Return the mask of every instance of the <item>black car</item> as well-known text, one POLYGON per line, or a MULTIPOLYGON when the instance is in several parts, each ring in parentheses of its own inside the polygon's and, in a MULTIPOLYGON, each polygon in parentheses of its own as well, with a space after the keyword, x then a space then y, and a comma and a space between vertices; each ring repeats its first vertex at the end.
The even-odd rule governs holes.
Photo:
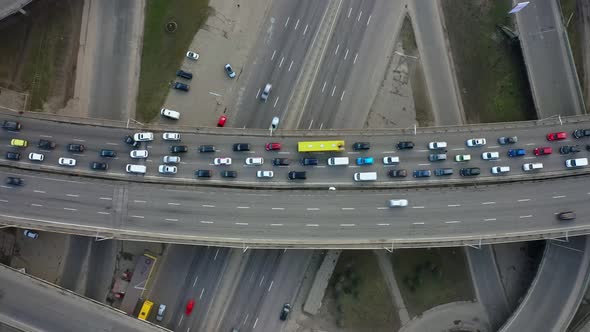
POLYGON ((189 91, 190 86, 186 84, 179 82, 173 82, 172 84, 172 88, 183 91, 189 91))
POLYGON ((228 178, 236 178, 237 176, 237 171, 229 170, 225 170, 220 173, 221 175, 221 177, 228 178))
POLYGON ((5 180, 5 184, 10 185, 12 185, 19 186, 23 184, 23 180, 22 178, 14 177, 7 177, 5 180))
POLYGON ((581 151, 580 147, 577 145, 575 146, 561 146, 559 152, 560 150, 560 154, 563 154, 576 153, 581 151))
POLYGON ((208 153, 215 152, 215 147, 212 145, 203 145, 199 146, 199 152, 204 153, 208 153))
POLYGON ((577 129, 579 130, 575 130, 572 135, 576 138, 580 138, 590 136, 590 129, 577 129))
POLYGON ((438 168, 434 170, 434 175, 437 176, 448 176, 453 174, 453 169, 451 168, 438 168))
POLYGON ((290 160, 287 158, 274 158, 272 162, 274 166, 287 166, 290 164, 290 160))
POLYGON ((392 170, 389 170, 388 172, 388 176, 391 177, 395 178, 396 177, 407 177, 407 170, 405 169, 396 169, 392 170))
POLYGON ((56 147, 56 143, 49 140, 41 139, 40 138, 38 145, 38 146, 40 149, 51 150, 55 148, 56 147))
POLYGON ((571 211, 566 211, 568 212, 562 212, 556 215, 559 220, 573 220, 577 217, 576 216, 575 212, 571 211))
POLYGON ((21 154, 17 152, 8 151, 6 154, 6 159, 11 160, 20 160, 21 156, 21 154))
POLYGON ((82 152, 85 150, 85 146, 81 144, 68 144, 67 149, 70 152, 82 152))
POLYGON ((369 150, 370 148, 370 143, 368 142, 357 142, 352 145, 353 150, 369 150))
POLYGON ((19 131, 22 127, 21 123, 20 122, 5 120, 3 123, 2 128, 6 130, 15 131, 19 131))
POLYGON ((300 161, 301 165, 308 166, 318 165, 318 159, 314 158, 302 158, 300 161))
POLYGON ((112 158, 116 157, 116 151, 112 150, 104 149, 102 149, 99 154, 102 157, 112 158))
POLYGON ((401 150, 408 149, 413 149, 414 147, 414 143, 410 141, 402 141, 397 143, 397 149, 401 150))
POLYGON ((237 143, 233 145, 233 151, 249 151, 250 149, 250 144, 246 143, 237 143))
POLYGON ((184 71, 185 70, 177 70, 176 75, 183 78, 188 79, 192 79, 193 75, 192 73, 184 71))
POLYGON ((288 178, 291 180, 305 180, 306 178, 306 172, 304 171, 290 171, 288 174, 288 178))
POLYGON ((139 142, 134 140, 133 136, 127 135, 124 138, 124 142, 127 144, 132 146, 133 147, 137 147, 139 144, 139 142))
POLYGON ((430 177, 432 173, 430 170, 414 170, 413 175, 413 177, 417 178, 424 177, 430 177))
POLYGON ((188 146, 184 145, 181 145, 177 146, 171 146, 170 151, 173 153, 184 153, 188 151, 188 146))
POLYGON ((212 171, 210 170, 199 170, 195 171, 195 176, 199 178, 210 178, 212 175, 212 171))
POLYGON ((475 176, 480 175, 480 168, 476 167, 472 167, 474 168, 461 168, 460 171, 460 175, 463 176, 475 176))
POLYGON ((291 306, 289 303, 285 303, 281 311, 280 316, 280 320, 285 321, 288 317, 289 314, 291 310, 291 306))
POLYGON ((94 170, 106 170, 108 169, 108 165, 107 163, 99 162, 93 162, 91 163, 90 164, 90 168, 94 170))

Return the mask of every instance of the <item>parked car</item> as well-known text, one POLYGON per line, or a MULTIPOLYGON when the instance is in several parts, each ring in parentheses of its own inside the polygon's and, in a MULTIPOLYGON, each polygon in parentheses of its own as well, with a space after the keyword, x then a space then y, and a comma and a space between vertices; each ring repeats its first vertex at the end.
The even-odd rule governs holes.
POLYGON ((414 147, 414 143, 410 141, 401 141, 397 143, 397 149, 401 150, 408 149, 413 149, 414 147))
POLYGON ((546 137, 548 141, 563 140, 567 138, 567 133, 565 132, 556 132, 552 133, 548 133, 546 137))
POLYGON ((62 157, 58 159, 58 164, 62 166, 66 166, 73 167, 76 165, 76 160, 72 158, 68 158, 62 157))
POLYGON ((434 175, 437 176, 448 176, 453 174, 454 173, 452 168, 438 168, 434 170, 434 175))
POLYGON ((22 147, 24 148, 28 146, 28 142, 27 140, 19 139, 11 139, 10 144, 11 146, 16 147, 22 147))
POLYGON ((219 127, 224 127, 226 123, 227 119, 228 118, 224 115, 221 115, 218 120, 217 125, 219 127))
POLYGON ((574 146, 561 146, 560 149, 560 154, 579 153, 581 150, 578 144, 574 146))
POLYGON ((180 116, 180 113, 176 111, 170 109, 162 108, 160 112, 161 116, 171 119, 175 120, 179 120, 180 116))
POLYGON ((230 64, 227 64, 224 66, 226 74, 231 78, 235 78, 236 74, 233 70, 230 64))
POLYGON ((575 138, 581 138, 590 136, 590 129, 577 129, 579 130, 575 130, 572 134, 575 138))
POLYGON ((510 172, 510 167, 508 166, 495 166, 491 168, 491 173, 494 174, 501 174, 510 172))
POLYGON ((19 186, 23 185, 24 182, 22 178, 14 177, 9 177, 6 177, 5 182, 6 185, 19 186))
POLYGON ((13 131, 20 131, 22 127, 22 125, 20 122, 14 121, 5 120, 2 125, 2 128, 6 130, 13 131))
POLYGON ((393 178, 400 177, 406 177, 407 175, 407 170, 405 169, 395 169, 393 170, 389 170, 388 172, 388 176, 393 178))
POLYGON ((210 170, 199 170, 195 171, 195 176, 198 178, 210 178, 212 175, 212 171, 210 170))
POLYGON ((184 145, 180 145, 176 146, 171 146, 170 151, 173 153, 184 153, 188 152, 188 146, 184 145))
POLYGON ((304 171, 290 171, 288 174, 288 178, 291 180, 305 180, 306 178, 306 172, 304 171))
POLYGON ((471 155, 467 154, 463 154, 465 155, 456 155, 455 157, 455 161, 460 162, 465 162, 471 160, 471 155))
POLYGON ((198 60, 199 58, 199 54, 193 51, 188 51, 186 54, 187 58, 191 59, 192 60, 198 60))
POLYGON ((17 152, 12 151, 8 151, 6 154, 6 159, 11 160, 20 160, 21 156, 21 154, 17 152))
POLYGON ((149 141, 153 141, 154 137, 153 133, 149 132, 142 132, 134 134, 133 138, 135 141, 142 142, 149 141))
POLYGON ((281 148, 281 143, 268 143, 265 145, 265 149, 268 151, 276 150, 280 150, 281 148))
POLYGON ((90 164, 90 168, 93 170, 107 170, 108 168, 108 164, 103 162, 91 162, 90 164))
POLYGON ((162 162, 166 164, 176 164, 180 163, 180 159, 181 160, 179 156, 173 156, 167 155, 162 158, 162 162))
POLYGON ((414 170, 413 175, 413 177, 417 178, 424 177, 430 177, 432 173, 430 170, 414 170))
POLYGON ((523 172, 524 171, 531 171, 538 170, 543 168, 543 164, 541 163, 526 163, 522 165, 523 172))
POLYGON ((571 168, 582 167, 588 166, 588 158, 577 158, 575 159, 569 159, 565 161, 565 164, 567 168, 571 168))
POLYGON ((39 153, 30 153, 29 156, 29 160, 34 161, 40 161, 40 162, 44 160, 44 155, 39 153))
POLYGON ((135 138, 129 135, 125 135, 127 136, 124 136, 124 142, 129 145, 135 148, 136 147, 139 145, 139 142, 134 139, 135 138))
POLYGON ((360 157, 356 158, 356 164, 359 165, 372 165, 374 162, 374 158, 372 157, 360 157))
POLYGON ((165 314, 166 309, 166 305, 161 303, 158 309, 156 317, 156 321, 161 322, 162 322, 165 314))
POLYGON ((523 149, 509 149, 507 155, 508 153, 508 157, 515 157, 524 156, 526 153, 527 152, 523 149))
POLYGON ((290 163, 290 159, 288 158, 274 158, 272 162, 274 166, 288 166, 290 163))
POLYGON ((354 151, 365 150, 369 150, 370 148, 370 143, 368 142, 355 142, 352 147, 354 151))
POLYGON ((78 152, 80 153, 84 151, 85 150, 85 146, 81 144, 68 144, 67 146, 67 150, 70 152, 78 152))
POLYGON ((486 145, 486 139, 484 138, 472 138, 474 139, 469 139, 466 141, 466 145, 469 147, 477 147, 486 145))
POLYGON ((285 303, 283 306, 283 307, 280 314, 280 320, 285 321, 288 317, 289 314, 291 310, 291 306, 289 303, 285 303))
POLYGON ((168 141, 180 141, 181 139, 180 133, 166 132, 162 135, 163 140, 168 141))
POLYGON ((163 165, 159 165, 158 171, 162 174, 176 174, 177 172, 177 166, 163 165))
POLYGON ((148 157, 148 150, 133 150, 131 151, 130 152, 130 157, 136 159, 140 159, 140 158, 144 159, 148 157))
POLYGON ((117 156, 116 151, 108 149, 101 149, 100 153, 99 154, 100 157, 111 158, 113 158, 117 156))
POLYGON ((460 171, 460 175, 463 176, 476 176, 480 174, 480 168, 476 167, 471 167, 473 168, 461 168, 460 171))
POLYGON ((39 236, 38 232, 30 230, 24 230, 24 232, 23 233, 26 238, 35 239, 37 239, 39 236))
POLYGON ((190 87, 189 85, 184 83, 178 82, 173 82, 171 86, 174 90, 175 89, 183 91, 189 91, 190 87))
POLYGON ((498 143, 501 145, 514 144, 518 142, 518 140, 517 136, 512 136, 510 137, 502 137, 498 138, 498 143))
POLYGON ((231 165, 232 161, 232 159, 228 157, 224 157, 220 158, 215 158, 214 161, 214 165, 231 165))
POLYGON ((41 139, 40 138, 38 145, 39 148, 41 149, 48 150, 52 150, 56 147, 56 143, 49 140, 41 139))
POLYGON ((245 159, 245 164, 248 165, 252 166, 259 165, 263 165, 264 161, 265 160, 261 157, 250 157, 245 159))
POLYGON ((550 147, 538 147, 533 150, 533 151, 536 156, 545 155, 553 154, 552 153, 552 148, 550 147))
POLYGON ((193 75, 192 73, 191 73, 180 69, 176 71, 176 75, 179 77, 184 78, 189 80, 192 79, 193 75))
POLYGON ((577 217, 576 216, 575 212, 571 211, 566 211, 568 212, 562 212, 557 214, 557 218, 560 220, 573 220, 577 217))
POLYGON ((237 176, 237 171, 229 170, 225 170, 221 172, 220 175, 225 178, 236 178, 237 176))

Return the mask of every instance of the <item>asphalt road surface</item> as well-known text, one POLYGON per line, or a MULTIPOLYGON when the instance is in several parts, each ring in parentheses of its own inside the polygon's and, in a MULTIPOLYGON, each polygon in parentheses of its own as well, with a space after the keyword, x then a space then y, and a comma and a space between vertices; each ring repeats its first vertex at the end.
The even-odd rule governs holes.
POLYGON ((70 292, 54 287, 47 283, 0 265, 0 321, 8 325, 26 330, 59 331, 83 331, 96 332, 108 330, 113 331, 162 331, 162 329, 147 324, 135 318, 123 315, 119 312, 107 306, 103 306, 70 292))
POLYGON ((569 48, 567 44, 566 35, 557 2, 549 0, 533 1, 516 15, 518 29, 520 33, 520 39, 538 115, 540 119, 558 115, 584 114, 581 92, 572 57, 568 56, 569 48))

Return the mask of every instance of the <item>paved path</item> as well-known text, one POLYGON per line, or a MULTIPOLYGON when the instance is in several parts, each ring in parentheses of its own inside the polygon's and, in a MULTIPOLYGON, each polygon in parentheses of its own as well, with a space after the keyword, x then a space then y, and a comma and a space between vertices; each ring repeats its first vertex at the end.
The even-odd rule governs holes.
POLYGON ((484 308, 478 302, 455 302, 447 304, 441 305, 424 312, 422 315, 415 318, 406 325, 401 328, 398 332, 439 332, 453 329, 461 331, 469 331, 490 332, 494 331, 489 325, 484 308))
POLYGON ((384 250, 375 250, 374 252, 377 258, 378 263, 386 283, 391 293, 391 297, 398 313, 400 324, 404 325, 410 321, 410 317, 402 295, 397 282, 393 268, 392 260, 391 259, 391 255, 387 255, 384 250))

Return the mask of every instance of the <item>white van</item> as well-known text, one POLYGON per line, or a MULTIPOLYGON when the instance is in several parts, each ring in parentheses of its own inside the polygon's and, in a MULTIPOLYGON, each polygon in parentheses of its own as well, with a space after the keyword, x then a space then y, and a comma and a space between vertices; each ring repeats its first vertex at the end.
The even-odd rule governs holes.
POLYGON ((329 160, 327 161, 328 165, 332 166, 349 165, 349 157, 332 157, 327 159, 329 160))
POLYGON ((578 167, 588 166, 588 159, 586 158, 579 158, 575 159, 569 159, 565 161, 565 164, 567 168, 571 168, 578 167))
POLYGON ((175 120, 179 120, 180 116, 180 113, 176 111, 164 108, 162 108, 161 111, 161 115, 168 118, 175 120))
POLYGON ((541 163, 526 163, 525 165, 524 163, 522 167, 524 171, 529 171, 542 169, 543 168, 543 164, 541 163))
POLYGON ((354 181, 376 181, 377 179, 377 173, 375 172, 356 172, 353 177, 354 181))
POLYGON ((129 173, 145 174, 146 172, 146 167, 145 165, 127 164, 126 167, 126 171, 129 173))

